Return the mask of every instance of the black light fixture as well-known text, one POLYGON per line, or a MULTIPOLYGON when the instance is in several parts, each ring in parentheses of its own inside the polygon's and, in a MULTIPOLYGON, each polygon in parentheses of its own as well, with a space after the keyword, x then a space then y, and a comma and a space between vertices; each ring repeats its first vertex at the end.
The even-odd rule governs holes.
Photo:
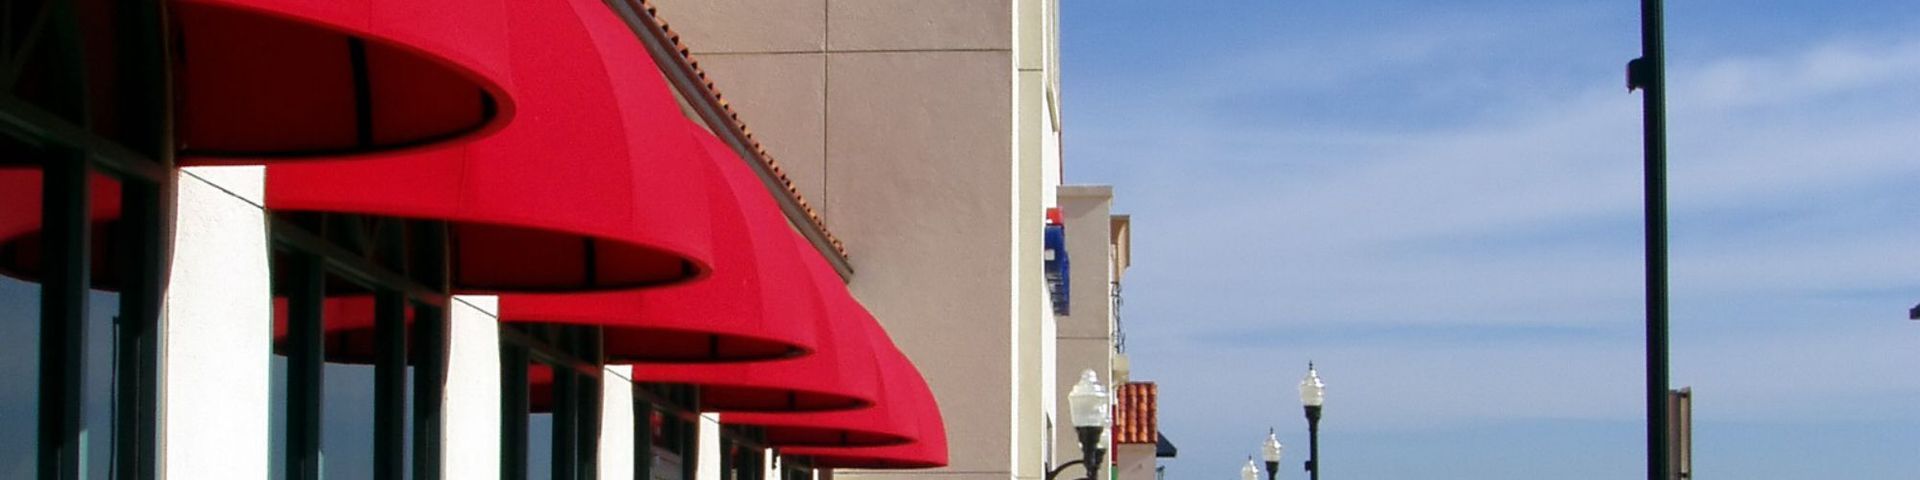
POLYGON ((1267 480, 1275 480, 1282 455, 1284 447, 1278 440, 1274 430, 1270 428, 1268 437, 1262 446, 1262 455, 1267 471, 1267 480))
POLYGON ((1309 370, 1306 376, 1300 383, 1299 387, 1300 397, 1305 413, 1309 428, 1309 458, 1305 464, 1305 469, 1309 472, 1310 480, 1319 480, 1319 466, 1317 451, 1317 438, 1318 426, 1325 397, 1325 386, 1318 375, 1313 363, 1309 361, 1309 370))
POLYGON ((1100 384, 1096 373, 1090 369, 1083 371, 1080 379, 1068 394, 1069 408, 1072 422, 1075 428, 1083 457, 1060 465, 1047 473, 1047 479, 1051 480, 1076 463, 1082 464, 1086 473, 1084 480, 1095 480, 1106 451, 1106 444, 1110 437, 1106 430, 1111 420, 1108 392, 1100 384))

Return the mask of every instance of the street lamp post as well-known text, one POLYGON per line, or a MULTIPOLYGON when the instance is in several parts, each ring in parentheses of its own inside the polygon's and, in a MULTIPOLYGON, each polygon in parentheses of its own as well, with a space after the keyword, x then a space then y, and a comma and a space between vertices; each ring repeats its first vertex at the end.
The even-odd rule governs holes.
POLYGON ((1275 480, 1284 447, 1278 440, 1274 430, 1270 428, 1269 435, 1262 446, 1262 455, 1267 471, 1267 480, 1275 480))
POLYGON ((1306 376, 1299 385, 1300 398, 1304 408, 1309 428, 1309 458, 1305 464, 1305 469, 1309 472, 1310 480, 1319 480, 1319 469, 1317 441, 1318 426, 1325 395, 1325 387, 1312 363, 1309 361, 1309 370, 1306 376))
POLYGON ((1669 321, 1666 156, 1666 92, 1664 50, 1663 0, 1641 0, 1642 56, 1628 63, 1628 89, 1643 89, 1644 206, 1645 210, 1646 378, 1648 480, 1665 480, 1672 477, 1671 465, 1667 464, 1669 425, 1667 398, 1669 389, 1669 363, 1668 326, 1669 321))
POLYGON ((1257 480, 1258 469, 1250 455, 1248 459, 1241 471, 1241 480, 1257 480))
POLYGON ((1052 480, 1075 463, 1081 463, 1086 473, 1085 480, 1096 480, 1099 467, 1103 460, 1109 435, 1106 431, 1111 418, 1109 412, 1108 393, 1099 383, 1097 375, 1092 369, 1082 371, 1081 377, 1068 394, 1069 408, 1082 453, 1082 459, 1061 464, 1047 474, 1047 479, 1052 480))

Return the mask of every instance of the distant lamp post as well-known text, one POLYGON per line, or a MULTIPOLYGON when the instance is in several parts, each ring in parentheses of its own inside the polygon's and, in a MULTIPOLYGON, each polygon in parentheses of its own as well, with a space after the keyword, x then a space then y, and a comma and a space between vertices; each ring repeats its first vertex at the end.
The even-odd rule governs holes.
POLYGON ((1262 458, 1265 464, 1267 473, 1267 480, 1275 480, 1277 475, 1278 470, 1284 447, 1278 440, 1274 430, 1270 428, 1269 435, 1262 446, 1262 458))
POLYGON ((1258 469, 1255 464, 1251 456, 1250 456, 1241 471, 1241 480, 1257 480, 1258 469))
POLYGON ((1095 480, 1106 449, 1105 443, 1110 434, 1105 432, 1110 421, 1108 393, 1099 383, 1096 373, 1089 369, 1082 372, 1081 377, 1068 394, 1070 415, 1077 434, 1083 458, 1062 464, 1047 474, 1047 479, 1051 480, 1077 462, 1082 464, 1086 473, 1086 480, 1095 480))
POLYGON ((1300 397, 1305 413, 1309 428, 1309 458, 1305 464, 1305 469, 1309 472, 1310 480, 1319 480, 1319 466, 1317 451, 1317 438, 1318 426, 1325 397, 1325 386, 1318 375, 1313 363, 1309 361, 1309 370, 1306 376, 1300 383, 1299 387, 1300 397))

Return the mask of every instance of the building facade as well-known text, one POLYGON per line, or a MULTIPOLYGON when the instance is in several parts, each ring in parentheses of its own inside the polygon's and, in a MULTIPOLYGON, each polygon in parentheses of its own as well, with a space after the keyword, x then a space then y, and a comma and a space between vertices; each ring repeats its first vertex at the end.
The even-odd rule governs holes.
MULTIPOLYGON (((822 212, 851 253, 852 288, 926 374, 948 420, 952 462, 936 472, 838 472, 851 478, 936 475, 945 478, 1041 480, 1057 455, 1054 433, 1073 431, 1064 418, 1064 393, 1079 370, 1061 370, 1056 318, 1044 276, 1043 227, 1047 209, 1059 207, 1061 164, 1057 1, 1035 0, 901 2, 833 0, 785 2, 667 0, 658 2, 660 13, 683 36, 735 108, 809 199, 820 199, 822 212)), ((1074 275, 1102 270, 1107 225, 1068 225, 1068 240, 1102 245, 1074 275)), ((1106 302, 1101 280, 1083 280, 1075 296, 1106 302)))
POLYGON ((816 475, 1040 480, 1076 451, 1064 395, 1082 368, 1112 383, 1117 285, 1126 267, 1126 218, 1111 215, 1111 188, 1062 185, 1057 0, 749 1, 528 0, 523 2, 218 0, 119 2, 43 0, 21 5, 53 28, 9 19, 3 34, 30 47, 4 100, 0 265, 5 384, 0 427, 40 433, 0 448, 0 475, 9 478, 487 478, 806 479, 816 475), (577 299, 729 277, 748 264, 761 322, 724 323, 713 308, 631 320, 630 312, 738 302, 737 290, 589 301, 619 312, 577 310, 577 299), (1057 210, 1077 286, 1063 302, 1048 273, 1047 212, 1057 210), (792 307, 819 318, 820 328, 783 328, 770 318, 792 307))

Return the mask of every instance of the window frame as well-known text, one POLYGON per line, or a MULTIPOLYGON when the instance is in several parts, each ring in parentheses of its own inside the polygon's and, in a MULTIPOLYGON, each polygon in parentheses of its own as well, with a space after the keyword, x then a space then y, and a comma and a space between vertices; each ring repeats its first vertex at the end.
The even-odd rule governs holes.
POLYGON ((287 480, 319 480, 322 475, 322 446, 325 340, 323 311, 330 277, 371 291, 374 299, 374 479, 403 480, 410 469, 414 480, 438 480, 442 473, 443 426, 440 421, 447 373, 449 288, 447 227, 443 222, 341 214, 269 212, 273 284, 287 299, 287 409, 284 469, 287 480), (411 425, 405 422, 408 394, 414 398, 411 425), (412 429, 412 458, 406 457, 408 427, 412 429), (414 367, 413 389, 407 389, 407 366, 414 367))
POLYGON ((697 478, 699 443, 699 389, 693 385, 635 382, 632 387, 636 420, 635 480, 652 480, 654 465, 656 439, 653 434, 652 420, 655 414, 660 415, 668 428, 662 429, 680 433, 677 439, 667 439, 673 444, 671 450, 680 457, 680 480, 691 480, 697 478))
MULTIPOLYGON (((42 171, 43 276, 40 280, 40 321, 35 455, 37 476, 43 479, 78 479, 88 470, 84 403, 88 299, 92 284, 91 176, 99 172, 120 183, 122 218, 113 238, 122 281, 113 333, 110 470, 125 479, 157 478, 160 312, 164 259, 170 242, 161 226, 168 214, 173 165, 165 27, 159 0, 112 2, 110 48, 117 87, 104 98, 94 98, 86 81, 90 61, 75 1, 46 0, 31 15, 46 28, 29 28, 18 52, 0 52, 10 58, 42 55, 39 73, 50 79, 41 98, 22 98, 11 88, 29 66, 20 61, 21 71, 0 71, 7 84, 0 93, 0 136, 31 150, 29 164, 42 171), (102 103, 112 105, 123 139, 110 138, 92 130, 91 106, 102 103)), ((14 38, 13 23, 0 24, 0 36, 14 38)))
POLYGON ((552 416, 550 478, 554 480, 592 480, 597 478, 599 428, 601 419, 601 391, 604 363, 601 328, 591 326, 551 324, 501 323, 499 327, 501 374, 501 480, 525 480, 528 474, 529 430, 530 412, 528 368, 537 361, 552 370, 551 400, 552 416))

